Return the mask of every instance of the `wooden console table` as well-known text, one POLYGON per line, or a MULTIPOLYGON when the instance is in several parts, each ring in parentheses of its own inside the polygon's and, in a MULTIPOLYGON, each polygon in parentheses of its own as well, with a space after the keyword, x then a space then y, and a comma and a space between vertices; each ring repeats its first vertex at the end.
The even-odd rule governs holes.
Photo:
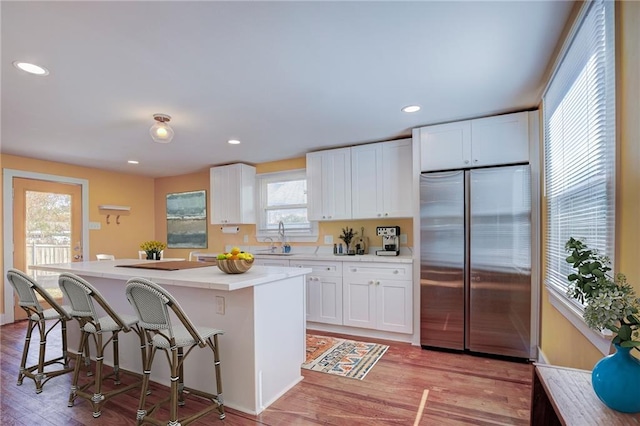
POLYGON ((531 421, 531 426, 554 426, 558 425, 569 426, 583 426, 598 425, 607 426, 640 425, 640 414, 626 414, 615 411, 605 406, 594 393, 591 383, 591 371, 581 370, 536 363, 533 375, 531 421))

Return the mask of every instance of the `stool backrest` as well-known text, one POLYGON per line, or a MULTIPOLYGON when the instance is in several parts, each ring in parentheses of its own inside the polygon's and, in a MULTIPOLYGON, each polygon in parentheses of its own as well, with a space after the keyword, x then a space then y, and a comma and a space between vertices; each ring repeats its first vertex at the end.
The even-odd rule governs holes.
POLYGON ((162 287, 146 279, 136 277, 128 280, 126 288, 126 294, 127 298, 135 310, 139 320, 138 325, 147 330, 163 331, 166 332, 170 341, 174 340, 170 311, 171 310, 193 338, 202 347, 206 346, 206 341, 200 334, 184 312, 175 298, 162 287))
POLYGON ((65 319, 70 319, 69 313, 59 305, 51 295, 31 277, 23 272, 17 269, 10 268, 7 272, 7 278, 17 294, 19 299, 19 305, 30 314, 35 313, 41 314, 44 309, 38 299, 38 295, 65 319))
POLYGON ((59 277, 59 286, 70 303, 72 316, 94 324, 97 330, 101 330, 100 323, 100 316, 95 308, 94 301, 102 308, 107 315, 113 319, 120 328, 125 332, 129 330, 125 323, 121 318, 111 307, 97 289, 84 279, 72 273, 61 273, 59 277))

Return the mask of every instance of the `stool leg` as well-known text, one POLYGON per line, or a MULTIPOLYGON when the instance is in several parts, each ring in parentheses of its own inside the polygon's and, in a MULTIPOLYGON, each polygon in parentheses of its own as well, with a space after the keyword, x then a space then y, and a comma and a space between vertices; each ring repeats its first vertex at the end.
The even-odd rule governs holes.
POLYGON ((119 332, 113 332, 113 342, 112 342, 114 365, 113 364, 114 376, 114 382, 117 386, 121 383, 120 379, 119 370, 119 338, 118 340, 119 332))
POLYGON ((35 375, 36 393, 42 393, 42 380, 44 376, 44 368, 46 348, 46 326, 45 321, 42 319, 37 322, 37 326, 40 334, 39 355, 38 362, 37 374, 35 375))
POLYGON ((70 394, 68 402, 68 407, 73 407, 76 396, 77 387, 82 360, 83 353, 85 353, 85 348, 88 344, 88 333, 83 331, 81 335, 81 339, 79 348, 77 352, 77 356, 74 368, 74 372, 72 382, 70 394))
POLYGON ((184 406, 185 404, 183 392, 184 390, 184 382, 183 359, 183 349, 181 346, 178 350, 178 363, 179 367, 178 372, 178 400, 177 402, 178 406, 184 406))
POLYGON ((170 365, 171 371, 170 396, 170 420, 168 425, 177 425, 178 415, 177 411, 178 403, 178 386, 179 376, 178 369, 179 371, 178 362, 178 351, 175 347, 171 349, 171 361, 170 365))
POLYGON ((148 389, 150 376, 151 368, 156 352, 156 348, 150 345, 146 352, 143 350, 144 355, 143 356, 143 379, 138 409, 136 419, 137 417, 137 424, 141 425, 146 415, 145 405, 146 403, 146 397, 148 393, 148 389))
POLYGON ((25 339, 20 367, 17 383, 18 386, 22 385, 24 377, 25 377, 26 365, 30 344, 32 333, 36 323, 30 319, 30 314, 27 310, 27 314, 29 317, 27 327, 27 333, 25 339))
POLYGON ((104 400, 104 396, 101 391, 102 389, 103 371, 104 351, 102 335, 102 332, 99 331, 93 335, 97 350, 96 356, 95 379, 95 383, 94 394, 91 400, 94 409, 93 416, 95 419, 101 415, 101 404, 104 400))
POLYGON ((64 367, 67 368, 69 367, 69 363, 70 361, 68 352, 67 337, 67 330, 66 325, 67 321, 63 319, 59 322, 61 323, 61 327, 62 349, 62 354, 64 362, 64 367))
POLYGON ((208 342, 214 353, 214 366, 216 378, 217 397, 219 417, 222 421, 226 416, 224 409, 224 403, 222 391, 221 368, 219 355, 218 336, 216 333, 213 337, 213 344, 211 344, 211 340, 209 337, 208 342))

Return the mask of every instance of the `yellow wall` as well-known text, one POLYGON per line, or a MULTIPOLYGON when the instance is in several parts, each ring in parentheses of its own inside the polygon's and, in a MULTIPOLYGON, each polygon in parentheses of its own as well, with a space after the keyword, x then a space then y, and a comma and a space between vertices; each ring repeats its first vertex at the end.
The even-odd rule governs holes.
MULTIPOLYGON (((140 242, 154 238, 154 179, 53 162, 2 154, 1 159, 2 168, 75 178, 88 180, 89 189, 89 222, 100 222, 101 230, 89 230, 90 259, 94 259, 97 253, 112 253, 118 258, 128 258, 137 257, 140 242), (110 225, 106 224, 106 212, 101 212, 97 207, 102 204, 125 205, 132 207, 130 212, 122 212, 119 226, 115 222, 115 218, 111 216, 110 225)), ((4 279, 0 288, 0 296, 4 291, 4 279)), ((12 232, 8 230, 3 234, 10 238, 12 232)), ((2 214, 12 214, 3 208, 2 214)))
POLYGON ((89 222, 100 222, 101 230, 90 230, 89 234, 91 259, 95 259, 95 253, 107 253, 114 254, 117 258, 136 257, 140 242, 154 237, 154 179, 65 164, 2 154, 2 168, 84 179, 88 180, 89 187, 89 222), (105 204, 131 206, 130 212, 121 212, 120 225, 116 225, 114 215, 110 219, 111 224, 106 224, 106 212, 98 210, 98 205, 105 204))
MULTIPOLYGON (((631 1, 616 2, 617 48, 617 78, 616 85, 619 153, 617 169, 618 177, 616 188, 617 193, 616 242, 616 270, 625 274, 640 294, 640 226, 638 222, 640 203, 640 22, 640 3, 631 1)), ((549 304, 547 292, 543 290, 541 341, 541 348, 551 363, 575 368, 590 369, 603 355, 553 307, 549 304)))
MULTIPOLYGON (((166 227, 166 197, 167 193, 191 191, 206 189, 208 203, 210 198, 209 181, 209 169, 186 175, 155 179, 155 232, 156 238, 162 241, 166 241, 167 232, 166 227)), ((361 227, 365 227, 365 235, 368 236, 371 244, 381 246, 381 240, 375 236, 375 226, 396 225, 401 226, 401 232, 408 236, 408 245, 412 246, 412 219, 385 219, 383 220, 360 220, 333 222, 323 222, 319 224, 319 238, 317 242, 309 243, 295 243, 294 245, 305 245, 309 246, 324 245, 324 235, 332 235, 336 244, 341 242, 338 238, 343 227, 351 227, 360 234, 361 227)), ((223 252, 226 245, 264 245, 255 239, 255 225, 240 225, 240 232, 236 234, 222 234, 220 226, 208 224, 208 249, 167 249, 164 254, 170 257, 179 257, 188 258, 189 252, 197 250, 213 253, 223 252), (249 242, 243 242, 246 235, 249 242)), ((306 168, 306 157, 264 163, 256 165, 256 174, 267 173, 287 170, 302 169, 306 168)))

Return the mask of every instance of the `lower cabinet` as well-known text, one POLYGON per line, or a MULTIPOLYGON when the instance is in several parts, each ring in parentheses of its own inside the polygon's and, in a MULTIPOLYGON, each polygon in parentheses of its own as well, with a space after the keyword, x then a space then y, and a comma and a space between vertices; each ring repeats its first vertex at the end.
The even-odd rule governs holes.
POLYGON ((357 327, 404 333, 412 333, 413 329, 412 312, 412 268, 410 264, 350 262, 345 262, 343 266, 343 325, 357 327))
POLYGON ((291 261, 290 263, 290 267, 299 267, 310 268, 314 271, 306 277, 306 293, 307 297, 306 316, 307 321, 339 325, 342 325, 342 298, 343 294, 342 283, 342 262, 306 261, 291 261))
POLYGON ((312 260, 269 259, 262 258, 253 260, 255 265, 300 267, 313 269, 306 277, 306 320, 312 322, 363 328, 402 333, 413 333, 413 322, 412 265, 407 263, 371 262, 351 262, 312 260))

